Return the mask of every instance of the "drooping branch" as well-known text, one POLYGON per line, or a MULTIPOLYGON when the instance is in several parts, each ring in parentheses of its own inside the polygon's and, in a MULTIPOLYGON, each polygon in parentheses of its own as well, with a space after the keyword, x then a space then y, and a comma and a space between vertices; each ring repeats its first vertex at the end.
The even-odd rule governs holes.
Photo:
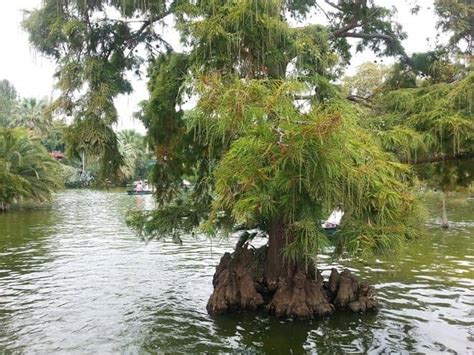
POLYGON ((418 159, 414 160, 404 159, 401 161, 408 164, 415 165, 430 163, 433 163, 445 161, 462 160, 467 160, 474 159, 474 152, 462 152, 464 153, 452 154, 451 155, 445 154, 441 154, 425 157, 418 159))
MULTIPOLYGON (((361 96, 355 95, 348 95, 346 98, 347 100, 361 104, 367 107, 372 107, 370 99, 361 96)), ((307 100, 311 100, 317 97, 315 94, 309 94, 305 95, 293 95, 293 99, 299 101, 307 100)))

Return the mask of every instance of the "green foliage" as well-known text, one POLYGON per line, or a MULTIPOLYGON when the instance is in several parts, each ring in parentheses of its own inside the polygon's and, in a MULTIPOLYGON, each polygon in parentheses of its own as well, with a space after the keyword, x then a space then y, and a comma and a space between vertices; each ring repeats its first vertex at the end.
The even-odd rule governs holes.
MULTIPOLYGON (((296 237, 294 244, 290 245, 288 255, 298 257, 315 253, 318 249, 300 249, 301 245, 320 248, 324 243, 316 226, 332 207, 339 203, 343 204, 349 226, 353 223, 381 228, 397 228, 402 231, 400 238, 404 236, 403 227, 408 215, 415 212, 412 208, 413 198, 404 182, 410 178, 407 166, 394 162, 392 157, 383 152, 357 124, 357 112, 341 100, 334 99, 321 106, 316 106, 307 114, 300 114, 293 105, 292 96, 294 88, 287 82, 267 83, 260 80, 246 83, 237 81, 235 85, 243 92, 233 96, 236 87, 228 84, 218 97, 212 97, 213 115, 219 117, 218 121, 210 119, 199 122, 205 126, 197 126, 199 137, 209 137, 208 145, 217 140, 212 137, 226 137, 227 131, 236 133, 234 139, 214 170, 214 197, 210 217, 210 224, 219 224, 221 215, 232 217, 229 222, 234 225, 265 229, 275 220, 285 221, 296 237), (237 115, 239 106, 246 107, 248 115, 237 115), (250 101, 227 100, 228 97, 247 97, 250 101), (315 228, 312 233, 308 227, 311 221, 315 228)), ((378 243, 374 243, 371 249, 384 248, 378 243)), ((208 96, 202 96, 201 102, 207 102, 208 96)))
POLYGON ((145 137, 133 130, 124 130, 119 132, 118 136, 119 140, 119 150, 124 159, 124 163, 120 170, 124 182, 128 182, 140 179, 146 179, 148 174, 148 166, 152 156, 148 153, 148 149, 146 144, 145 137))
POLYGON ((365 98, 370 97, 383 87, 384 82, 387 76, 388 70, 386 66, 369 62, 361 64, 357 69, 357 73, 352 76, 347 76, 343 78, 343 90, 349 94, 356 95, 365 98))
POLYGON ((93 119, 83 119, 70 126, 67 128, 65 137, 67 144, 67 154, 71 157, 79 157, 83 153, 87 156, 98 156, 100 165, 99 180, 113 179, 117 178, 117 172, 123 164, 123 157, 120 153, 118 140, 116 135, 110 126, 101 120, 93 119))
POLYGON ((121 164, 120 156, 112 128, 118 117, 113 101, 118 95, 131 93, 132 88, 126 73, 133 70, 138 74, 143 60, 137 53, 137 47, 144 45, 150 54, 155 51, 158 43, 162 43, 161 38, 151 27, 152 18, 165 16, 166 8, 164 1, 145 2, 131 1, 87 1, 45 0, 40 8, 29 13, 23 24, 24 28, 29 32, 31 44, 39 51, 57 62, 57 70, 55 74, 60 95, 52 104, 50 110, 74 116, 73 126, 78 126, 72 131, 78 135, 68 135, 70 145, 75 146, 87 144, 79 139, 88 138, 89 134, 84 134, 84 122, 89 122, 91 126, 100 125, 99 130, 105 139, 92 149, 93 154, 99 154, 98 159, 103 163, 101 175, 116 175, 121 164), (143 21, 142 25, 135 29, 134 20, 137 13, 145 13, 151 17, 143 21), (118 20, 108 14, 113 8, 119 11, 118 20))
MULTIPOLYGON (((313 24, 296 27, 291 23, 321 9, 321 3, 313 0, 219 0, 156 2, 125 0, 46 0, 41 8, 31 13, 24 23, 34 47, 57 60, 58 87, 62 94, 52 107, 74 116, 74 123, 67 135, 70 151, 101 156, 102 164, 118 169, 122 162, 116 138, 110 127, 118 117, 112 102, 117 95, 130 92, 131 88, 126 76, 127 71, 139 71, 143 60, 137 48, 147 48, 150 99, 144 102, 140 118, 148 129, 147 140, 157 158, 152 177, 161 209, 132 219, 148 233, 165 235, 179 229, 191 230, 210 211, 207 221, 208 231, 237 225, 269 231, 274 222, 282 223, 295 241, 286 249, 287 257, 298 259, 314 253, 326 244, 318 228, 319 222, 337 203, 343 203, 348 222, 362 226, 363 230, 400 228, 400 238, 406 238, 413 199, 405 183, 410 177, 409 169, 372 142, 373 136, 360 126, 360 113, 341 98, 337 88, 330 83, 350 60, 349 38, 360 38, 357 49, 369 48, 378 54, 404 55, 400 40, 406 36, 391 18, 393 12, 370 1, 325 2, 329 26, 313 24), (157 54, 156 46, 165 43, 152 26, 169 13, 173 13, 184 44, 190 49, 184 54, 175 53, 165 44, 166 51, 157 54), (186 115, 180 108, 188 96, 197 98, 196 109, 186 115), (182 195, 184 177, 194 182, 185 199, 182 195), (118 20, 108 15, 115 9, 122 15, 118 20)), ((372 250, 393 245, 380 240, 371 245, 363 244, 354 251, 366 247, 372 250)))
POLYGON ((139 211, 133 211, 127 217, 127 224, 137 230, 142 238, 146 240, 161 239, 172 237, 173 241, 181 243, 180 235, 184 233, 191 233, 194 229, 196 225, 206 217, 209 211, 204 205, 196 202, 188 191, 182 191, 180 195, 175 198, 173 202, 167 205, 167 208, 147 212, 139 211))
POLYGON ((41 140, 42 145, 50 152, 54 151, 58 151, 65 152, 65 133, 67 129, 67 125, 63 121, 59 120, 52 120, 49 131, 49 133, 46 137, 41 140))
POLYGON ((0 81, 0 128, 5 128, 10 126, 10 122, 12 119, 16 107, 17 93, 14 87, 9 81, 4 79, 4 80, 0 81))
POLYGON ((9 126, 11 128, 21 127, 27 129, 31 137, 35 139, 46 139, 51 131, 53 122, 50 112, 47 111, 48 102, 46 99, 38 100, 34 98, 24 98, 19 100, 9 126))
POLYGON ((474 22, 474 4, 469 0, 434 0, 434 7, 435 11, 439 17, 437 24, 438 28, 450 33, 449 46, 452 51, 455 51, 469 55, 472 55, 473 48, 474 22))
POLYGON ((30 199, 40 203, 49 200, 52 192, 60 186, 58 171, 58 164, 48 154, 44 148, 40 145, 31 141, 23 130, 0 129, 0 204, 2 209, 8 208, 8 206, 22 198, 30 199))
POLYGON ((373 117, 365 121, 380 139, 384 148, 397 154, 401 160, 416 163, 420 161, 430 162, 430 158, 446 156, 446 162, 441 162, 432 167, 425 167, 419 168, 420 176, 433 182, 444 189, 450 189, 458 185, 469 185, 473 177, 473 165, 471 160, 474 153, 474 77, 472 73, 463 79, 452 83, 439 83, 417 88, 403 89, 381 93, 377 99, 377 105, 373 117), (465 160, 451 160, 447 158, 456 156, 469 158, 465 160))
POLYGON ((415 88, 420 85, 430 85, 440 83, 452 82, 459 78, 467 68, 459 63, 456 66, 451 60, 449 51, 442 47, 440 47, 435 50, 422 53, 413 53, 410 57, 406 56, 399 62, 393 65, 384 82, 384 89, 393 90, 404 88, 415 88))
MULTIPOLYGON (((343 203, 348 220, 370 228, 394 228, 405 225, 413 199, 405 182, 411 178, 409 169, 372 142, 373 137, 359 126, 360 113, 346 102, 331 82, 350 59, 348 37, 363 38, 358 48, 369 47, 378 53, 404 53, 398 40, 405 35, 390 20, 391 12, 370 2, 345 2, 335 6, 328 15, 332 17, 330 26, 311 25, 291 27, 292 17, 300 19, 319 7, 315 1, 269 1, 249 0, 235 2, 211 0, 178 4, 176 15, 183 40, 190 48, 187 54, 166 53, 154 60, 149 71, 150 100, 144 103, 141 118, 149 130, 148 138, 157 159, 154 178, 161 207, 156 212, 134 215, 131 223, 143 232, 163 236, 181 228, 189 230, 199 222, 203 231, 211 234, 235 228, 257 228, 268 233, 273 223, 283 223, 292 240, 284 252, 288 258, 299 259, 315 254, 329 242, 319 228, 320 221, 337 203, 343 203), (195 95, 198 101, 194 110, 186 115, 178 108, 187 95, 195 95), (192 176, 194 184, 188 192, 188 209, 181 202, 182 178, 192 176), (299 108, 303 101, 307 103, 306 114, 299 108), (203 212, 189 217, 190 210, 203 212)), ((393 246, 382 242, 375 242, 369 250, 393 246)), ((408 229, 400 227, 402 240, 408 229)))

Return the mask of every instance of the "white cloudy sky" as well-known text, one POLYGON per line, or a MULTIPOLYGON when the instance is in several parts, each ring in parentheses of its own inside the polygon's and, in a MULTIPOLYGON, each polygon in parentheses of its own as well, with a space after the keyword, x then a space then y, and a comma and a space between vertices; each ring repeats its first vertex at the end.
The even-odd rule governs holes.
MULTIPOLYGON (((23 18, 23 10, 29 10, 41 5, 41 0, 0 0, 0 79, 8 79, 16 88, 19 94, 24 97, 35 97, 54 96, 54 81, 52 77, 54 70, 54 63, 42 57, 30 48, 27 35, 21 28, 20 24, 23 18)), ((398 11, 398 20, 408 34, 408 38, 403 43, 408 53, 425 51, 430 48, 427 38, 433 43, 436 35, 435 25, 436 19, 432 9, 433 0, 418 0, 417 3, 422 6, 422 11, 416 16, 409 13, 410 4, 414 4, 415 0, 382 0, 376 2, 389 7, 396 6, 398 11)), ((134 79, 135 92, 131 95, 120 97, 117 101, 117 105, 120 115, 120 119, 117 129, 134 128, 143 132, 143 128, 139 122, 131 118, 132 114, 137 110, 137 103, 146 97, 145 82, 134 79)), ((355 56, 349 72, 353 72, 356 66, 368 60, 374 59, 370 53, 360 53, 355 56)), ((385 59, 385 63, 390 63, 390 59, 385 59)))

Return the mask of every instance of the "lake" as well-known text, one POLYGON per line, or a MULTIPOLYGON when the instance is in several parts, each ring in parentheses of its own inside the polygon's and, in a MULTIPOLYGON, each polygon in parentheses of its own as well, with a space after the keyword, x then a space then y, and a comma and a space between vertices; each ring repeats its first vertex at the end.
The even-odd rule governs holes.
POLYGON ((433 217, 426 223, 427 236, 407 245, 396 258, 364 260, 334 260, 328 255, 319 255, 320 266, 326 276, 331 267, 347 267, 376 286, 381 306, 377 313, 359 314, 339 312, 330 317, 308 321, 281 320, 262 314, 242 314, 214 317, 207 315, 205 306, 212 291, 212 276, 222 254, 232 250, 235 240, 213 241, 201 236, 184 236, 182 246, 166 241, 143 242, 125 223, 126 212, 134 208, 153 208, 153 196, 129 196, 123 191, 68 190, 55 195, 51 209, 16 211, 0 214, 0 353, 174 353, 216 352, 281 353, 427 353, 440 352, 466 354, 474 352, 474 200, 466 199, 450 204, 449 215, 452 224, 449 230, 439 229, 438 202, 431 203, 433 217))

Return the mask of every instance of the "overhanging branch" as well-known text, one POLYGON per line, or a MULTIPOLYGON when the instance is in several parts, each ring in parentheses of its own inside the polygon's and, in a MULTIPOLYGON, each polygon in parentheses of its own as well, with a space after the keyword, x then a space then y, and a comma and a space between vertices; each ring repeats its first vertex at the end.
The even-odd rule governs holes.
POLYGON ((340 37, 344 37, 343 34, 347 33, 347 32, 356 28, 360 26, 360 25, 357 20, 357 19, 354 18, 349 24, 331 33, 332 37, 338 38, 340 37))
POLYGON ((465 152, 461 153, 448 155, 446 154, 441 154, 425 157, 419 158, 421 159, 411 160, 405 159, 401 161, 408 164, 415 165, 430 163, 433 163, 445 161, 462 160, 467 160, 474 159, 474 152, 465 152))

